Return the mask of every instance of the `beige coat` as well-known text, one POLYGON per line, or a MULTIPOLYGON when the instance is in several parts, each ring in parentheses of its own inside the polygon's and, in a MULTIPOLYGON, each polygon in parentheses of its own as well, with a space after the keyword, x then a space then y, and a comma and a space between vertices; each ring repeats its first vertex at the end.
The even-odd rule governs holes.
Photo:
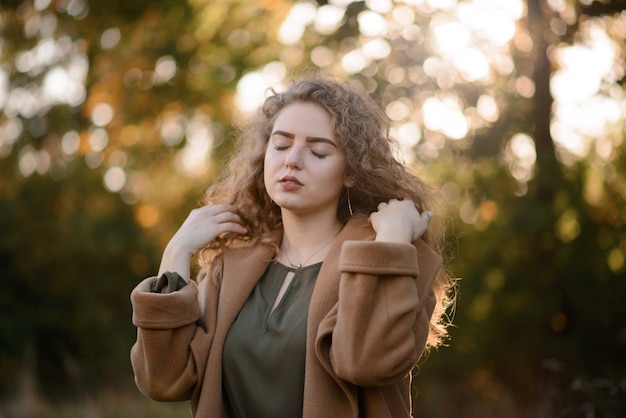
MULTIPOLYGON (((432 283, 441 265, 441 258, 421 240, 413 244, 373 242, 375 235, 365 216, 353 217, 332 243, 319 274, 309 307, 303 414, 303 418, 352 417, 411 417, 410 374, 424 350, 435 300, 432 283)), ((205 278, 197 287, 194 281, 177 292, 166 294, 149 293, 149 288, 155 277, 144 280, 132 291, 133 322, 138 328, 137 341, 130 352, 137 385, 144 394, 156 400, 175 401, 190 399, 193 416, 199 418, 229 417, 222 400, 222 353, 224 341, 230 327, 275 253, 268 245, 225 251, 223 278, 205 278)), ((277 243, 282 237, 277 233, 277 243)))

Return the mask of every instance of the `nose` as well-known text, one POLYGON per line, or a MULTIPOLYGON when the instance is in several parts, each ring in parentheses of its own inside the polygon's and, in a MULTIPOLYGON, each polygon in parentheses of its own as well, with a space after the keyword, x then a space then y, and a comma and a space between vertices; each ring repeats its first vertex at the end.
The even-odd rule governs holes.
POLYGON ((285 162, 285 166, 290 168, 301 169, 302 167, 302 150, 300 146, 294 144, 289 151, 286 156, 285 162))

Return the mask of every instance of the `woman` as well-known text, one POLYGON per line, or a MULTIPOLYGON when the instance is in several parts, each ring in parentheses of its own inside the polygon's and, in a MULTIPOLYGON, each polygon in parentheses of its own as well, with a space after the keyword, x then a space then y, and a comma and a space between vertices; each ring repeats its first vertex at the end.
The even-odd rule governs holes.
POLYGON ((441 260, 428 227, 431 216, 429 188, 393 158, 387 118, 370 98, 352 87, 315 77, 296 82, 284 93, 273 93, 239 137, 238 150, 222 180, 209 189, 204 207, 194 209, 165 248, 158 276, 144 280, 132 291, 133 321, 139 331, 131 356, 137 385, 144 394, 156 400, 175 401, 191 399, 193 417, 411 417, 410 374, 427 346, 437 346, 446 335, 445 310, 453 300, 451 279, 441 271, 441 260), (191 259, 199 251, 202 266, 196 282, 190 280, 191 259))

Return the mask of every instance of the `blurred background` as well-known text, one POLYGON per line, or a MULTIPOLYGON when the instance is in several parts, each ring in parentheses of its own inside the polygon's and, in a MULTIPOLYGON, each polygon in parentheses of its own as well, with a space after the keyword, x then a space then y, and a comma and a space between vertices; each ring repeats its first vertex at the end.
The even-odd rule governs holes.
POLYGON ((0 417, 189 417, 187 404, 162 404, 145 399, 134 386, 128 352, 135 338, 128 293, 142 278, 156 273, 162 248, 220 171, 232 147, 232 133, 263 100, 269 87, 280 88, 304 69, 315 67, 362 84, 380 103, 393 123, 399 157, 440 190, 447 208, 436 215, 446 223, 449 268, 460 281, 460 294, 448 345, 430 353, 415 373, 416 417, 626 417, 626 181, 625 140, 626 6, 625 1, 571 0, 317 0, 132 0, 1 0, 0 15, 0 417))

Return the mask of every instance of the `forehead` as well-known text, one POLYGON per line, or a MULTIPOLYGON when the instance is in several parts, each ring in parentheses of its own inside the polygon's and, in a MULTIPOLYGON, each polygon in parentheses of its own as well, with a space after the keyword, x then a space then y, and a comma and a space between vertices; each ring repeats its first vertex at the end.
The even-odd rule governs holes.
POLYGON ((286 106, 279 113, 274 123, 274 130, 279 129, 291 133, 297 134, 299 133, 308 136, 320 136, 335 139, 334 130, 332 119, 329 113, 319 105, 312 103, 297 102, 286 106))

